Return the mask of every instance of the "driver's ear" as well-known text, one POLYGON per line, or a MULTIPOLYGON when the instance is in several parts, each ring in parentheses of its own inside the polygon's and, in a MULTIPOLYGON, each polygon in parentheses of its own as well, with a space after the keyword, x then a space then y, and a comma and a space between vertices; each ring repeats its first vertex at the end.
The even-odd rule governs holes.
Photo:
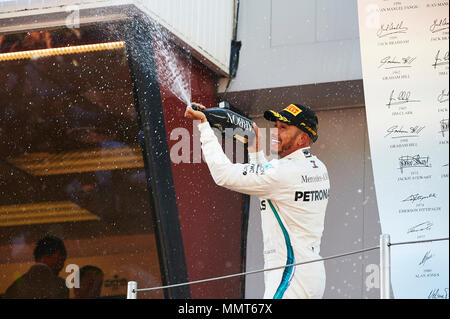
POLYGON ((309 136, 305 133, 302 131, 301 130, 299 134, 298 134, 296 142, 299 147, 305 147, 309 145, 309 136))

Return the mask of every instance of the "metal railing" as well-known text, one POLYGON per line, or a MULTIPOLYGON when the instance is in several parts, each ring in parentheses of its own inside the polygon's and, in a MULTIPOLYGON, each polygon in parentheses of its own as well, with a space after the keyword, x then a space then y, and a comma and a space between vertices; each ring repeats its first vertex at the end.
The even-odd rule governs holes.
POLYGON ((403 245, 438 241, 449 240, 449 238, 442 238, 426 240, 391 243, 389 234, 382 234, 380 237, 380 242, 379 246, 372 247, 340 254, 302 262, 275 267, 238 273, 188 282, 148 288, 138 288, 138 285, 136 281, 129 281, 127 291, 127 299, 137 299, 137 293, 139 292, 150 291, 173 288, 183 286, 227 279, 240 276, 244 276, 258 273, 296 266, 343 257, 375 250, 380 249, 380 299, 390 299, 391 297, 390 291, 391 281, 391 253, 390 246, 403 245))

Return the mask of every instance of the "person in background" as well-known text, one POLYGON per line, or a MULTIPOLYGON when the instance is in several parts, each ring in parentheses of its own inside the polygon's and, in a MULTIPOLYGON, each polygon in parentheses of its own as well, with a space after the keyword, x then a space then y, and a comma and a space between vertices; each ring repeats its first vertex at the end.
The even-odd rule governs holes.
POLYGON ((66 285, 65 280, 58 276, 64 265, 67 255, 65 246, 63 242, 60 238, 53 236, 46 236, 38 241, 34 250, 34 255, 35 263, 28 271, 13 282, 7 289, 3 298, 14 299, 64 299, 69 298, 69 290, 66 285))
POLYGON ((99 298, 101 294, 102 284, 103 286, 104 275, 103 271, 99 268, 91 265, 87 265, 80 268, 79 272, 80 288, 74 288, 74 293, 75 299, 92 299, 99 298))

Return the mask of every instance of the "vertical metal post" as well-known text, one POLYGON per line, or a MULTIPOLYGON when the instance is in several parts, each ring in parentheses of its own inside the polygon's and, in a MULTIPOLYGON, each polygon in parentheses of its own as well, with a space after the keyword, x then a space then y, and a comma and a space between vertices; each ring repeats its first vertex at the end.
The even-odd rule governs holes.
POLYGON ((127 292, 127 299, 137 299, 137 282, 133 281, 129 281, 128 283, 127 292))
MULTIPOLYGON (((126 41, 126 46, 128 61, 133 88, 134 104, 139 125, 144 166, 147 178, 147 186, 149 190, 149 200, 151 204, 152 220, 155 227, 155 236, 158 248, 158 253, 162 284, 167 285, 188 281, 188 277, 185 252, 180 224, 173 172, 171 164, 168 138, 166 129, 165 118, 168 114, 164 114, 163 101, 158 80, 157 65, 153 44, 155 37, 151 19, 142 13, 133 13, 121 31, 124 37, 133 41, 126 41)), ((164 296, 168 299, 190 299, 190 287, 186 286, 164 289, 164 296)))
POLYGON ((390 292, 390 285, 391 281, 390 268, 390 235, 386 234, 382 234, 380 237, 380 299, 391 299, 390 292))

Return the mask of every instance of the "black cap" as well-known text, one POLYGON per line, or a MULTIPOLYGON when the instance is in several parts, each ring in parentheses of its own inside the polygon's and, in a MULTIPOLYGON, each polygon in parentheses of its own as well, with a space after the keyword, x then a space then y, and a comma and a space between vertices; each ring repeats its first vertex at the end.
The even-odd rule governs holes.
POLYGON ((313 142, 316 142, 318 135, 318 119, 314 111, 312 111, 309 107, 298 104, 291 104, 288 106, 278 113, 278 112, 271 110, 265 111, 264 116, 267 120, 272 121, 279 121, 287 124, 296 126, 309 135, 309 136, 313 142))

